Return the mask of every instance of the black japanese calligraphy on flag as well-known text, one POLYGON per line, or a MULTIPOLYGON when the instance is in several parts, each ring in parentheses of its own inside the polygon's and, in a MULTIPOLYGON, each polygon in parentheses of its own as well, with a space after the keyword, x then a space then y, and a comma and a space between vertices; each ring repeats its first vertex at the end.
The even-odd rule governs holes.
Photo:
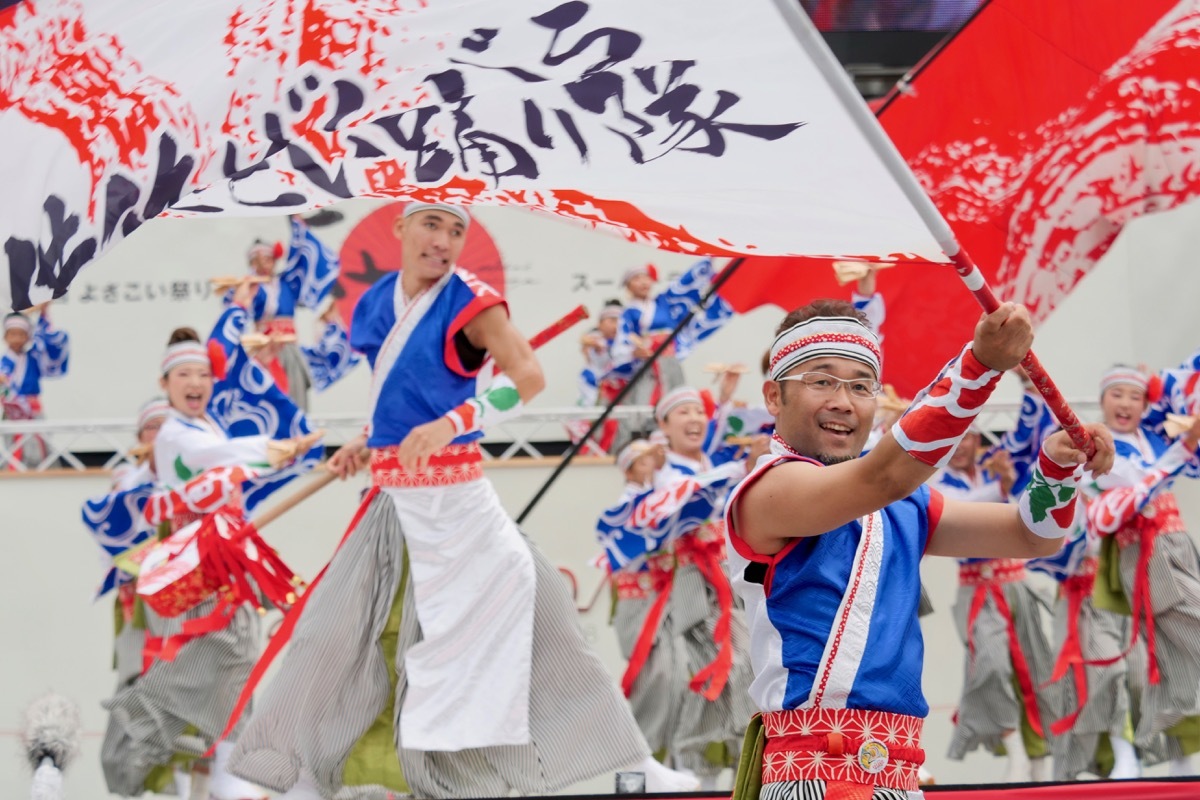
POLYGON ((461 0, 230 0, 148 5, 140 0, 25 0, 0 10, 0 127, 6 183, 0 202, 0 304, 23 308, 64 294, 84 266, 155 216, 261 215, 299 212, 355 196, 526 206, 662 248, 704 255, 747 253, 879 257, 903 254, 942 261, 941 253, 791 32, 780 10, 795 0, 744 0, 735 10, 719 0, 520 0, 483 4, 461 0))

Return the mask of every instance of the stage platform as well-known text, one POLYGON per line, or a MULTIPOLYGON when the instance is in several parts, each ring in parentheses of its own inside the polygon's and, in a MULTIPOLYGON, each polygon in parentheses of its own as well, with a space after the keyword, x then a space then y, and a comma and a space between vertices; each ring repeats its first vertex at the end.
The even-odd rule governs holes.
MULTIPOLYGON (((1107 781, 1083 781, 1064 783, 999 784, 975 785, 934 785, 923 788, 928 800, 1200 800, 1200 777, 1185 778, 1161 778, 1141 780, 1107 781)), ((618 796, 632 800, 648 799, 663 800, 728 800, 728 792, 698 792, 682 794, 630 794, 618 796)), ((617 795, 574 795, 537 799, 542 800, 611 800, 617 795)))

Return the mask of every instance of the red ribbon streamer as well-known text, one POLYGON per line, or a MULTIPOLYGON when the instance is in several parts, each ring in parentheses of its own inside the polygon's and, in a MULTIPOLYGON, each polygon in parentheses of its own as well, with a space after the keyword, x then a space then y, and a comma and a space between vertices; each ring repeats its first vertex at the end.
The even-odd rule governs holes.
POLYGON ((696 567, 716 591, 720 613, 714 631, 714 641, 719 649, 715 659, 696 673, 688 685, 691 690, 700 694, 710 701, 716 701, 725 687, 733 665, 733 653, 731 631, 733 598, 731 587, 720 562, 720 547, 724 543, 718 540, 708 545, 691 549, 696 567))
MULTIPOLYGON (((714 642, 717 646, 717 654, 713 661, 698 671, 689 682, 689 689, 714 702, 724 689, 732 669, 733 655, 731 630, 733 598, 731 587, 721 565, 723 539, 715 539, 710 542, 699 541, 693 534, 679 538, 676 543, 676 556, 694 564, 716 593, 720 612, 714 631, 714 642)), ((658 595, 648 612, 630 657, 620 685, 626 697, 631 695, 633 685, 644 666, 657 635, 662 616, 673 585, 674 570, 652 569, 653 590, 658 595)))
POLYGON ((657 595, 647 614, 637 640, 631 654, 627 668, 622 678, 621 685, 625 697, 630 697, 633 685, 644 666, 656 637, 663 613, 673 585, 674 571, 652 569, 653 590, 657 595))
POLYGON ((1148 680, 1151 685, 1157 685, 1162 680, 1156 653, 1156 630, 1149 578, 1149 567, 1157 536, 1171 518, 1157 519, 1138 514, 1130 524, 1139 531, 1139 549, 1130 602, 1132 619, 1130 643, 1122 652, 1111 658, 1083 662, 1090 666, 1109 666, 1127 657, 1135 647, 1138 639, 1140 621, 1144 616, 1148 659, 1148 680))
POLYGON ((967 621, 967 637, 970 656, 973 662, 975 652, 973 631, 976 620, 986 601, 988 596, 992 597, 998 612, 1004 617, 1007 627, 1010 655, 1021 692, 1024 709, 1031 728, 1040 737, 1044 738, 1044 732, 1037 704, 1032 677, 1018 638, 1011 610, 1004 596, 1002 587, 998 585, 981 585, 976 587, 967 621))
POLYGON ((1072 712, 1052 723, 1051 730, 1053 735, 1060 736, 1071 730, 1088 700, 1088 684, 1078 625, 1084 599, 1090 596, 1094 586, 1095 574, 1071 576, 1062 585, 1068 603, 1067 620, 1067 635, 1054 667, 1049 683, 1061 680, 1069 669, 1073 675, 1077 704, 1072 712))

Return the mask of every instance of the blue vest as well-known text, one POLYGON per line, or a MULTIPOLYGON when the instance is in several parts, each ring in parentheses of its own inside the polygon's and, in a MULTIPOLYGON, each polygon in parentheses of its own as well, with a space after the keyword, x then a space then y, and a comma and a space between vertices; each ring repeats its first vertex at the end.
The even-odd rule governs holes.
MULTIPOLYGON (((492 306, 505 304, 501 296, 470 273, 457 269, 417 324, 388 374, 374 379, 383 381, 371 422, 368 446, 374 448, 398 445, 414 427, 435 420, 475 395, 479 366, 461 364, 454 338, 479 313, 492 306)), ((399 273, 391 273, 379 280, 362 295, 354 310, 350 338, 352 347, 367 356, 373 370, 379 353, 396 322, 394 297, 399 273)), ((483 432, 474 432, 454 439, 454 444, 463 444, 481 438, 483 432)))
MULTIPOLYGON (((733 574, 734 583, 746 604, 753 650, 768 653, 767 640, 776 640, 781 646, 777 662, 773 652, 766 659, 772 663, 755 663, 756 673, 786 675, 781 708, 763 710, 793 710, 807 703, 827 644, 831 637, 841 601, 852 579, 851 570, 862 533, 861 521, 855 520, 825 534, 796 539, 776 557, 756 556, 750 561, 775 562, 769 577, 769 594, 761 582, 750 577, 757 565, 747 563, 747 547, 732 528, 727 529, 733 547, 730 553, 730 568, 746 575, 733 574), (761 608, 765 594, 765 618, 754 609, 761 608)), ((882 509, 884 551, 864 650, 845 704, 850 709, 883 711, 925 718, 929 709, 922 690, 923 638, 916 614, 920 597, 919 566, 930 532, 931 489, 923 485, 909 496, 882 509)), ((755 478, 753 472, 739 489, 745 489, 755 478)))

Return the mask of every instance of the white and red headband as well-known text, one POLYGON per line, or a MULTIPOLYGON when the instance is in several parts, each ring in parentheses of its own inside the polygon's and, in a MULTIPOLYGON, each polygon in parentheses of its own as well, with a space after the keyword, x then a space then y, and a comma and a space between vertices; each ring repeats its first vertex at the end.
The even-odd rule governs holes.
POLYGON ((1144 392, 1148 389, 1149 377, 1135 368, 1126 366, 1117 366, 1108 370, 1102 375, 1100 391, 1101 395, 1111 387, 1119 385, 1126 385, 1136 387, 1144 392))
POLYGON ((137 432, 139 433, 153 420, 166 417, 170 410, 170 406, 167 400, 160 397, 156 397, 145 403, 139 411, 137 419, 137 432))
POLYGON ((672 410, 684 405, 692 403, 698 404, 703 408, 705 404, 698 390, 687 386, 681 386, 662 396, 655 408, 655 417, 660 426, 672 410))
POLYGON ((19 313, 12 313, 4 317, 3 330, 6 332, 10 330, 19 330, 28 334, 32 334, 32 324, 28 318, 24 315, 19 313))
POLYGON ((850 359, 864 364, 873 370, 877 379, 881 374, 881 355, 878 336, 865 324, 853 317, 813 317, 795 325, 779 334, 771 347, 768 377, 772 380, 777 380, 785 375, 798 364, 820 357, 836 357, 850 359))
POLYGON ((211 360, 207 349, 203 344, 193 341, 184 341, 169 346, 166 351, 162 360, 161 374, 165 376, 175 367, 185 364, 203 364, 211 367, 211 360))
POLYGON ((642 266, 632 268, 627 270, 624 274, 621 282, 623 286, 627 285, 632 279, 640 275, 647 275, 654 281, 658 282, 658 275, 656 267, 652 264, 647 264, 642 266))
POLYGON ((639 458, 648 453, 657 446, 646 439, 635 439, 623 448, 619 453, 616 459, 616 465, 623 472, 627 472, 639 458))
POLYGON ((405 206, 402 217, 406 219, 414 214, 425 211, 436 211, 449 214, 461 221, 465 228, 469 228, 471 221, 468 211, 465 207, 455 205, 431 203, 412 201, 405 206))
POLYGON ((599 315, 599 320, 612 319, 620 319, 624 310, 623 306, 616 304, 607 304, 602 309, 599 315))
POLYGON ((1156 375, 1148 375, 1136 368, 1123 365, 1118 365, 1103 373, 1101 380, 1100 392, 1101 398, 1107 390, 1115 386, 1121 385, 1134 387, 1140 389, 1145 395, 1147 400, 1152 403, 1157 401, 1161 396, 1163 387, 1161 378, 1156 375))
POLYGON ((273 259, 277 260, 283 256, 283 243, 277 242, 270 244, 261 240, 257 240, 247 249, 247 260, 249 261, 259 254, 263 254, 270 255, 273 259))

